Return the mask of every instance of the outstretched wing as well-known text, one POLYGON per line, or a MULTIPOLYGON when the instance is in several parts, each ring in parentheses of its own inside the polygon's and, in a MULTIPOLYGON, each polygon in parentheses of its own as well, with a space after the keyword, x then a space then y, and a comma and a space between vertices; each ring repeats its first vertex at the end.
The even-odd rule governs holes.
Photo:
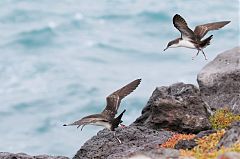
POLYGON ((173 24, 181 33, 181 37, 182 39, 191 40, 195 40, 195 36, 193 31, 189 28, 186 22, 180 15, 176 14, 173 18, 173 24))
POLYGON ((100 122, 105 121, 106 123, 107 119, 103 118, 105 117, 100 114, 94 114, 92 115, 86 116, 81 119, 69 124, 65 124, 62 126, 69 126, 78 125, 79 128, 81 125, 87 125, 91 123, 100 122))
POLYGON ((208 31, 213 30, 217 30, 223 27, 227 24, 231 22, 229 21, 220 21, 222 22, 207 23, 208 24, 199 25, 195 27, 194 32, 195 36, 200 40, 206 35, 208 31))
POLYGON ((118 90, 109 95, 106 99, 107 103, 106 107, 105 108, 101 114, 108 118, 114 118, 117 113, 117 111, 119 107, 121 100, 132 92, 137 88, 141 81, 141 79, 136 79, 138 80, 135 80, 118 90))

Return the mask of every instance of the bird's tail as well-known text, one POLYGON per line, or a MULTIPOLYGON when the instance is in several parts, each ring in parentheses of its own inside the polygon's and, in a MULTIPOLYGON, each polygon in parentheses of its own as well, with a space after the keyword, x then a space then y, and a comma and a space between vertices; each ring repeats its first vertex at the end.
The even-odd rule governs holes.
POLYGON ((114 119, 113 118, 112 124, 112 128, 111 129, 113 130, 118 127, 119 124, 123 122, 122 121, 121 119, 126 110, 124 110, 119 116, 114 119))
POLYGON ((206 46, 210 45, 210 42, 213 37, 213 35, 212 35, 207 38, 201 41, 200 46, 201 48, 205 48, 206 46))

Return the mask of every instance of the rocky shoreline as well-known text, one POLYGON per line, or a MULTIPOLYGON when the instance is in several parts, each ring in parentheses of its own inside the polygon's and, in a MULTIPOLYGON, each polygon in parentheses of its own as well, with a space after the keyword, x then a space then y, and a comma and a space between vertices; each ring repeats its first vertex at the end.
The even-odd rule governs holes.
MULTIPOLYGON (((217 110, 223 108, 227 108, 235 114, 240 114, 240 47, 236 47, 218 55, 215 59, 206 65, 200 72, 197 77, 199 88, 191 84, 180 83, 176 83, 170 86, 162 86, 156 88, 143 110, 141 116, 137 118, 135 122, 123 129, 117 128, 115 133, 122 142, 121 144, 113 137, 113 133, 105 129, 98 132, 98 134, 86 142, 75 155, 73 159, 138 159, 142 158, 147 159, 172 158, 190 158, 180 156, 180 149, 191 149, 197 145, 196 140, 217 132, 216 130, 213 130, 209 117, 217 110), (194 134, 194 138, 187 140, 179 140, 173 148, 165 148, 161 146, 176 134, 194 134)), ((226 147, 230 147, 234 144, 240 142, 240 122, 235 122, 225 130, 224 134, 217 144, 216 149, 220 149, 222 146, 226 147)), ((54 157, 45 155, 39 156, 31 156, 24 154, 0 153, 0 158, 9 159, 45 159, 67 159, 67 157, 61 156, 54 157)), ((220 155, 216 158, 225 158, 234 159, 240 158, 240 152, 229 151, 220 155)))
MULTIPOLYGON (((109 159, 136 158, 143 157, 152 159, 159 158, 179 158, 179 153, 178 149, 182 149, 193 148, 196 144, 194 140, 186 141, 181 141, 176 145, 175 149, 163 148, 160 146, 175 134, 179 133, 192 134, 196 134, 196 138, 201 138, 217 131, 212 130, 209 118, 217 109, 227 107, 235 113, 238 113, 240 108, 240 88, 240 66, 239 62, 240 58, 240 48, 236 47, 217 56, 213 61, 208 64, 203 69, 198 75, 199 88, 191 84, 178 83, 168 86, 157 87, 144 108, 143 108, 141 116, 136 119, 136 121, 126 128, 122 129, 117 129, 117 136, 122 140, 122 144, 119 144, 112 136, 112 132, 105 130, 100 131, 98 134, 86 142, 80 149, 74 157, 74 159, 109 159)), ((232 126, 225 134, 219 145, 229 146, 237 141, 240 137, 240 129, 236 126, 232 126)), ((230 152, 226 155, 232 155, 230 152)), ((233 155, 240 155, 239 153, 233 155)))
POLYGON ((55 156, 43 155, 31 156, 27 154, 23 153, 14 153, 4 152, 0 152, 0 159, 69 159, 68 157, 62 156, 55 156))

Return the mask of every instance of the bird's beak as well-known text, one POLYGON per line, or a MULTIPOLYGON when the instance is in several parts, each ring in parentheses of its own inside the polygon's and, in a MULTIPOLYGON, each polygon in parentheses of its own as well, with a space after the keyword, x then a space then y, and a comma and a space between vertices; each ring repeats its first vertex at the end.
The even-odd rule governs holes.
POLYGON ((163 51, 165 51, 169 48, 167 46, 163 51))

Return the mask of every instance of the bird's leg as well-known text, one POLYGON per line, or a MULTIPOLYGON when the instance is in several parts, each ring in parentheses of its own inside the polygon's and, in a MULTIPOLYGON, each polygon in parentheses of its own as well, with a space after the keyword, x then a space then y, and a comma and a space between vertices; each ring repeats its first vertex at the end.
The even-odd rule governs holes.
POLYGON ((82 132, 83 128, 85 125, 83 125, 81 129, 82 132))
POLYGON ((116 132, 115 130, 113 134, 114 136, 118 141, 120 144, 122 143, 120 139, 116 136, 116 132))
POLYGON ((193 61, 195 57, 198 56, 198 55, 200 51, 199 49, 196 55, 192 57, 192 59, 193 61))
MULTIPOLYGON (((84 126, 86 125, 82 125, 82 127, 81 130, 82 131, 84 126)), ((81 125, 77 125, 79 126, 77 127, 78 129, 81 125)))
POLYGON ((207 58, 203 50, 201 50, 205 58, 206 61, 207 59, 207 58))

